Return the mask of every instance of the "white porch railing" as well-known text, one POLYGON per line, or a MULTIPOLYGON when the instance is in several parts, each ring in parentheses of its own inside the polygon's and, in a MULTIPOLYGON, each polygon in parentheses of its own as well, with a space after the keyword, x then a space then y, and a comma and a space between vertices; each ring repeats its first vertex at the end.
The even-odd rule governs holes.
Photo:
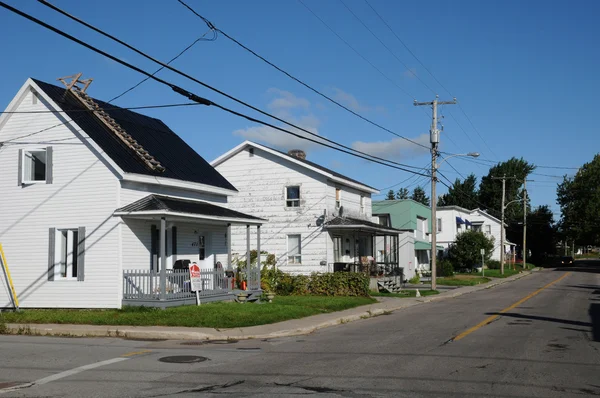
MULTIPOLYGON (((161 273, 148 270, 125 270, 123 274, 123 300, 159 300, 164 297, 165 300, 177 300, 191 298, 195 298, 195 292, 191 290, 190 278, 187 270, 166 270, 165 292, 161 292, 161 273)), ((220 295, 225 295, 234 290, 234 285, 232 287, 233 277, 227 277, 225 271, 221 269, 201 269, 201 274, 202 290, 198 292, 200 297, 220 295)))

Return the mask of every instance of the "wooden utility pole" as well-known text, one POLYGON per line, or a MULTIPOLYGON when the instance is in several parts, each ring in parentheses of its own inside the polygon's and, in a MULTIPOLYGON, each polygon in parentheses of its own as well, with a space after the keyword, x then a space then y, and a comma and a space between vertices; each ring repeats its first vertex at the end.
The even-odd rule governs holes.
POLYGON ((527 195, 528 195, 526 187, 526 182, 529 181, 534 181, 532 180, 528 180, 525 178, 523 182, 524 183, 524 187, 523 191, 524 195, 523 206, 524 210, 523 211, 523 245, 522 250, 523 268, 526 269, 527 250, 526 243, 527 221, 527 195))
POLYGON ((501 212, 501 242, 500 246, 501 252, 501 272, 502 276, 504 273, 505 251, 504 253, 505 230, 505 224, 504 220, 505 216, 505 209, 508 204, 512 203, 512 201, 505 205, 505 199, 506 179, 516 179, 516 177, 506 177, 506 174, 501 177, 492 177, 492 179, 498 179, 502 180, 502 189, 501 212))
POLYGON ((455 97, 452 101, 439 101, 438 96, 431 102, 420 102, 414 101, 414 106, 432 106, 432 122, 430 130, 431 153, 432 157, 431 186, 431 200, 432 218, 431 222, 432 228, 431 234, 432 238, 431 247, 431 289, 436 290, 437 244, 437 220, 436 209, 437 205, 436 188, 437 176, 436 178, 437 165, 436 163, 438 155, 439 134, 440 132, 437 128, 437 109, 438 105, 450 105, 458 103, 457 102, 455 97))

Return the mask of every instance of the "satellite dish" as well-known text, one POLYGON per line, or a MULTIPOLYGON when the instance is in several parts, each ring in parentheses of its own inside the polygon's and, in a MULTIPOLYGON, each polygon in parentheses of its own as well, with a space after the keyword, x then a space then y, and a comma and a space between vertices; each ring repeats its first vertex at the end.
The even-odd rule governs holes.
POLYGON ((339 216, 343 216, 344 211, 344 207, 342 206, 340 206, 338 213, 339 216))

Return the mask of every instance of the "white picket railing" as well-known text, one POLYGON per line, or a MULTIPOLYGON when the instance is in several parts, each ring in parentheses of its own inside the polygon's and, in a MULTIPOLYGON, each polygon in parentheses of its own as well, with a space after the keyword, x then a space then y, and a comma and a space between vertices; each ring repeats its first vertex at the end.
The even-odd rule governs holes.
MULTIPOLYGON (((149 270, 125 270, 123 273, 123 300, 161 300, 161 277, 160 272, 156 272, 149 270)), ((202 288, 198 293, 202 297, 227 294, 235 289, 232 285, 234 277, 228 277, 223 269, 200 269, 202 288)), ((195 297, 195 292, 191 290, 190 278, 188 270, 167 270, 164 296, 166 300, 177 300, 195 297)))

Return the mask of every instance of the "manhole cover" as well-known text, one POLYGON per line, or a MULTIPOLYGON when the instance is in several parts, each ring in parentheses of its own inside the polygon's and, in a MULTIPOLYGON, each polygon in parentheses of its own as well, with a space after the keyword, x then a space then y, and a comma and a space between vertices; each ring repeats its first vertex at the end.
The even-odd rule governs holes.
POLYGON ((208 360, 208 358, 200 356, 167 356, 169 357, 165 357, 159 358, 159 361, 167 363, 195 363, 202 362, 208 360))
POLYGON ((212 344, 229 344, 238 343, 238 340, 230 339, 226 340, 211 340, 207 341, 207 343, 212 344))

